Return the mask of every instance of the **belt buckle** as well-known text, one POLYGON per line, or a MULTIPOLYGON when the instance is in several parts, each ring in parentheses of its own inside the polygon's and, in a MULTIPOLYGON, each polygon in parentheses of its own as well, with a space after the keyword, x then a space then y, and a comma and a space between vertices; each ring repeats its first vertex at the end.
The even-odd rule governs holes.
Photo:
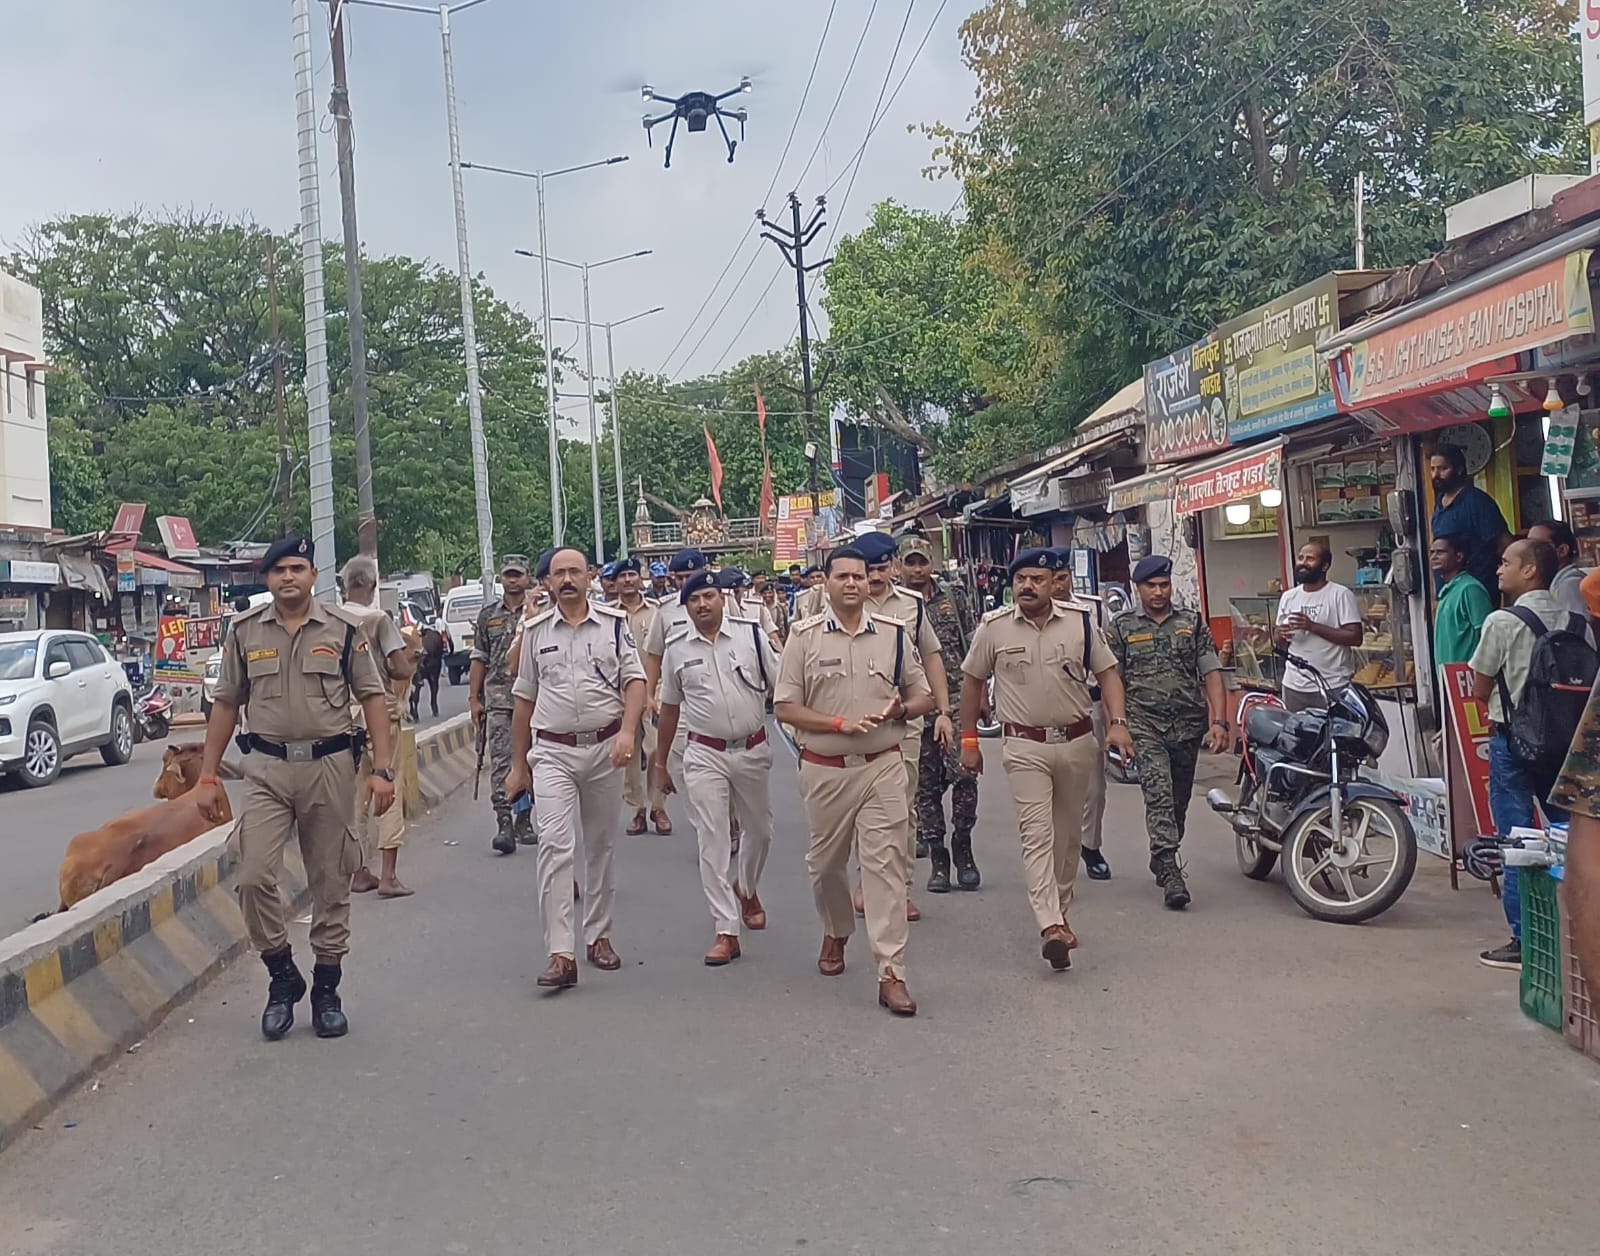
POLYGON ((575 747, 592 747, 600 743, 597 731, 573 733, 575 747))
POLYGON ((313 761, 313 753, 314 743, 306 741, 284 743, 287 762, 304 763, 313 761))
POLYGON ((847 754, 842 756, 845 768, 852 768, 861 767, 869 763, 869 756, 858 754, 847 754))
POLYGON ((1069 730, 1065 727, 1049 727, 1045 729, 1045 740, 1047 744, 1062 744, 1071 740, 1069 730))

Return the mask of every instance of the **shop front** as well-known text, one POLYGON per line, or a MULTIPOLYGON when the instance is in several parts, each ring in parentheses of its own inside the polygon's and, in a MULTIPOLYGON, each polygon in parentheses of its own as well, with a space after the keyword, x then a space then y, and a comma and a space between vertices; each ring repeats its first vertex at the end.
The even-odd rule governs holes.
POLYGON ((0 632, 37 629, 45 626, 50 593, 59 582, 60 573, 56 563, 17 558, 0 559, 0 632))

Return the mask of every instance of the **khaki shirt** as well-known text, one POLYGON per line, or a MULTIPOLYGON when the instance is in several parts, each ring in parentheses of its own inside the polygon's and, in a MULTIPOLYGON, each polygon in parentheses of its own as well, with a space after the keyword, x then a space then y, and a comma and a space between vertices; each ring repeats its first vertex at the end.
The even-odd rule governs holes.
POLYGON ((1060 727, 1091 715, 1093 676, 1116 667, 1117 661, 1100 631, 1092 627, 1093 610, 1078 604, 1052 601, 1050 618, 1036 628, 1016 605, 987 613, 979 625, 961 670, 980 681, 995 677, 994 707, 1001 723, 1043 727, 1060 727), (1086 611, 1089 616, 1089 676, 1084 673, 1086 611))
POLYGON ((623 715, 625 685, 634 680, 644 680, 644 672, 623 612, 589 601, 585 618, 574 626, 554 607, 525 622, 513 696, 534 703, 533 725, 537 729, 563 733, 594 732, 609 725, 623 715))
POLYGON ((793 618, 795 622, 827 611, 826 588, 825 583, 820 583, 803 591, 796 600, 793 618))
MULTIPOLYGON (((395 693, 395 680, 389 660, 392 653, 406 651, 406 643, 393 619, 379 606, 345 601, 340 607, 359 620, 373 647, 373 659, 382 677, 389 716, 392 722, 400 720, 400 705, 395 693)), ((361 712, 358 705, 353 714, 359 721, 361 712)))
POLYGON ((657 611, 649 627, 649 635, 644 639, 643 653, 648 656, 663 657, 668 640, 692 629, 692 623, 686 606, 682 605, 678 595, 674 594, 658 606, 657 611))
POLYGON ((778 676, 779 662, 759 624, 753 619, 725 615, 716 636, 709 640, 696 628, 670 641, 663 658, 660 702, 680 706, 682 725, 686 731, 730 741, 747 739, 764 725, 766 701, 778 676))
POLYGON ((621 610, 627 616, 629 628, 636 643, 644 643, 648 640, 650 628, 660 608, 658 603, 649 597, 642 597, 640 605, 631 610, 619 600, 616 604, 616 609, 621 610))
MULTIPOLYGON (((886 616, 864 614, 858 630, 850 634, 830 613, 794 622, 783 653, 774 697, 777 702, 796 703, 824 715, 855 719, 884 710, 898 694, 904 701, 929 691, 925 673, 908 632, 897 620, 886 616), (900 655, 900 684, 893 681, 898 644, 900 655)), ((907 735, 903 724, 884 723, 865 735, 795 731, 800 745, 822 755, 852 755, 881 751, 897 745, 907 735)))
POLYGON ((352 731, 350 703, 385 694, 384 679, 360 620, 342 608, 321 603, 313 597, 306 620, 295 633, 285 629, 273 602, 234 616, 228 644, 224 648, 216 699, 243 707, 252 733, 283 742, 319 740, 352 731), (351 640, 347 677, 341 669, 347 638, 351 640))

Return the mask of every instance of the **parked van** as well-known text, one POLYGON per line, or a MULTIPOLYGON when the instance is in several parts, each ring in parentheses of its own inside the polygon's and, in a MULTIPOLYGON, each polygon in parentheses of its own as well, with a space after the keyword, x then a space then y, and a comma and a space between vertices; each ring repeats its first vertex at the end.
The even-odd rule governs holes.
MULTIPOLYGON (((470 666, 471 652, 475 645, 476 621, 483 608, 482 585, 476 582, 449 590, 444 596, 442 616, 453 650, 445 659, 450 684, 457 685, 462 683, 470 666)), ((497 599, 503 596, 504 588, 497 582, 494 586, 494 595, 497 599)))

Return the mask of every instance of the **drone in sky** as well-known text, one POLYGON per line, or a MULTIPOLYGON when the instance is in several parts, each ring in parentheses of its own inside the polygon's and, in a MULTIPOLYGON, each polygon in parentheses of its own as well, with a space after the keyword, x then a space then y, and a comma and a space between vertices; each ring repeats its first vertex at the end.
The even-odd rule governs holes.
POLYGON ((669 111, 658 116, 644 115, 643 125, 653 145, 653 127, 671 120, 672 128, 665 150, 665 168, 670 169, 673 149, 680 121, 685 124, 690 133, 706 132, 710 120, 714 117, 728 147, 728 163, 733 163, 738 142, 730 137, 724 119, 737 120, 740 130, 740 141, 745 137, 746 109, 725 110, 721 102, 754 89, 750 76, 744 76, 737 87, 720 94, 694 92, 678 97, 660 95, 648 84, 641 88, 643 100, 671 107, 669 111))

